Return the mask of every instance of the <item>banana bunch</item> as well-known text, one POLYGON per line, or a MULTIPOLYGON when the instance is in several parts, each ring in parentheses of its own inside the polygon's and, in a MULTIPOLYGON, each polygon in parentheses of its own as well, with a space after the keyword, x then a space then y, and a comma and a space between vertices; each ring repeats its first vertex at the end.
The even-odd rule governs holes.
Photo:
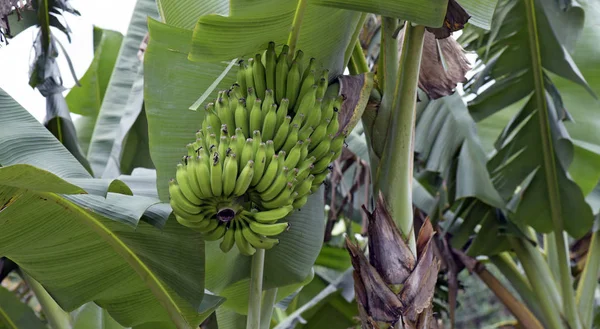
POLYGON ((342 96, 326 97, 328 85, 328 70, 317 72, 315 58, 304 64, 302 51, 296 52, 295 56, 288 55, 289 48, 285 45, 277 56, 275 46, 272 41, 265 52, 257 54, 246 62, 240 60, 236 83, 230 89, 219 92, 217 98, 205 106, 205 117, 193 143, 187 145, 188 153, 177 167, 175 179, 170 182, 171 205, 177 220, 183 225, 202 232, 206 240, 222 240, 220 245, 223 252, 228 252, 235 244, 243 255, 252 255, 257 248, 270 249, 278 243, 278 239, 272 238, 290 228, 290 224, 277 222, 305 204, 309 195, 317 190, 329 172, 329 164, 341 154, 345 136, 339 133, 338 111, 344 101, 342 96))

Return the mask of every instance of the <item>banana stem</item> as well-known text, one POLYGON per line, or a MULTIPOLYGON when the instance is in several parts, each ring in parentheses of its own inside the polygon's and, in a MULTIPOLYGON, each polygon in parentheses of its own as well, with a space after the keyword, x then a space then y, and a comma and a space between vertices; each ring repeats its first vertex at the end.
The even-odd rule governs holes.
POLYGON ((293 58, 295 51, 296 46, 299 36, 300 29, 304 15, 307 5, 308 0, 298 0, 296 11, 293 19, 291 31, 289 35, 287 44, 288 44, 289 48, 288 57, 293 58))
POLYGON ((70 321, 70 317, 69 313, 65 312, 49 294, 42 285, 23 271, 19 271, 22 277, 34 293, 41 306, 42 310, 52 329, 71 329, 70 321))
POLYGON ((352 52, 351 59, 352 64, 353 62, 353 69, 354 70, 350 69, 350 74, 356 75, 362 73, 369 72, 369 68, 362 48, 360 42, 356 42, 352 52))
MULTIPOLYGON (((412 192, 413 166, 413 140, 416 112, 417 87, 422 54, 425 27, 420 25, 414 27, 410 22, 406 22, 404 36, 392 106, 392 116, 386 136, 386 141, 382 158, 377 173, 378 188, 380 188, 389 204, 392 217, 402 233, 412 252, 416 255, 416 246, 413 225, 412 192)), ((378 194, 378 189, 373 192, 378 194)))
POLYGON ((265 291, 265 292, 261 308, 260 321, 260 329, 270 329, 271 320, 276 299, 278 288, 273 288, 265 291))
POLYGON ((248 312, 246 329, 260 329, 261 307, 263 277, 265 253, 264 249, 258 248, 252 258, 249 298, 248 312))
POLYGON ((599 230, 593 233, 587 255, 584 269, 578 284, 576 297, 579 311, 581 315, 584 328, 591 328, 594 314, 594 295, 598 284, 597 280, 600 269, 600 241, 599 230))

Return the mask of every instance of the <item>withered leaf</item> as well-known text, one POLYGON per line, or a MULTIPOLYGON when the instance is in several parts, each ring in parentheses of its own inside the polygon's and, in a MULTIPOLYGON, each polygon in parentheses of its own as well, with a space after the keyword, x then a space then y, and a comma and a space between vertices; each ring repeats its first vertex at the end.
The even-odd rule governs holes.
POLYGON ((368 328, 368 323, 388 323, 392 326, 399 320, 401 311, 404 307, 396 295, 389 288, 375 269, 368 262, 362 251, 346 237, 346 247, 349 252, 354 270, 355 290, 357 302, 361 304, 366 314, 363 323, 368 328))
POLYGON ((471 16, 466 12, 464 8, 454 0, 449 0, 446 15, 442 27, 436 28, 427 27, 426 29, 430 32, 434 34, 437 39, 444 39, 450 37, 453 32, 463 29, 465 25, 471 16))
POLYGON ((415 322, 420 314, 431 305, 431 301, 433 297, 435 286, 437 281, 440 264, 439 260, 435 257, 431 245, 433 234, 431 234, 419 253, 420 257, 418 258, 416 267, 406 281, 404 286, 400 294, 400 301, 407 307, 402 310, 403 315, 410 321, 415 322))
POLYGON ((378 197, 377 204, 373 213, 369 213, 365 208, 363 208, 368 218, 368 231, 369 259, 370 263, 377 271, 385 282, 390 285, 394 285, 403 284, 409 276, 415 266, 415 258, 410 249, 405 242, 399 230, 393 221, 388 209, 382 193, 380 192, 378 197))
MULTIPOLYGON (((434 35, 430 33, 425 33, 424 40, 422 58, 418 85, 430 98, 435 99, 452 94, 457 83, 466 81, 465 76, 469 69, 469 63, 462 48, 454 38, 449 38, 436 40, 434 35)), ((399 47, 401 52, 404 31, 399 36, 399 47)))
POLYGON ((374 77, 373 73, 362 73, 364 74, 349 76, 345 75, 338 78, 339 86, 339 95, 343 96, 344 100, 338 114, 339 128, 336 136, 340 135, 347 136, 356 125, 361 118, 364 111, 368 103, 374 83, 374 77))

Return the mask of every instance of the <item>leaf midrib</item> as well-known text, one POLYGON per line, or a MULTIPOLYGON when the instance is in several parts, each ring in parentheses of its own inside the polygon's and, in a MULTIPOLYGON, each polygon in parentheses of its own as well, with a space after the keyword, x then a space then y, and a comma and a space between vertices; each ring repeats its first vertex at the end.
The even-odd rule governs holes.
POLYGON ((116 252, 128 263, 141 278, 168 313, 178 328, 186 329, 194 328, 182 315, 182 311, 167 290, 165 286, 141 260, 132 249, 131 249, 108 228, 92 215, 82 208, 65 200, 59 194, 43 192, 38 194, 42 195, 50 200, 52 200, 61 206, 71 210, 78 216, 83 218, 85 223, 102 238, 111 245, 116 252))

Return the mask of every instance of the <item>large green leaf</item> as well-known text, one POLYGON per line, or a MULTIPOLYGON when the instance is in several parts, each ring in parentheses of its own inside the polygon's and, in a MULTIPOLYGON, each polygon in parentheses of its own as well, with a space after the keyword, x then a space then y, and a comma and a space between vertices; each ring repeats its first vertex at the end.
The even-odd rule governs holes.
POLYGON ((21 106, 0 88, 0 166, 21 165, 30 165, 46 171, 70 183, 80 187, 91 194, 104 195, 109 191, 131 194, 129 188, 119 181, 110 179, 93 179, 85 169, 65 148, 61 143, 21 106))
MULTIPOLYGON (((104 308, 122 325, 132 326, 147 322, 172 321, 182 328, 193 328, 203 319, 198 312, 203 294, 203 242, 198 235, 170 220, 161 231, 142 221, 134 228, 89 212, 56 194, 23 192, 0 213, 0 252, 14 261, 26 272, 41 283, 64 309, 69 311, 91 300, 104 308)), ((133 216, 142 217, 141 207, 121 208, 133 216)), ((130 199, 130 206, 137 201, 130 199)))
POLYGON ((39 318, 37 318, 32 309, 27 305, 22 303, 14 294, 3 287, 0 286, 0 329, 19 329, 23 328, 34 329, 46 329, 47 327, 43 324, 39 318))
MULTIPOLYGON (((287 0, 273 0, 254 2, 243 1, 239 0, 231 2, 231 6, 236 11, 228 17, 213 15, 207 15, 200 17, 194 31, 191 50, 189 55, 191 60, 207 62, 229 61, 235 58, 245 57, 265 48, 269 41, 273 41, 279 44, 286 43, 296 9, 297 1, 287 0)), ((355 30, 360 19, 361 13, 313 5, 309 4, 303 17, 297 47, 302 50, 307 58, 313 57, 317 58, 317 65, 330 70, 330 77, 335 77, 343 73, 346 63, 345 53, 348 48, 353 46, 355 30)))
POLYGON ((519 202, 512 203, 510 219, 518 223, 530 225, 540 232, 549 232, 553 227, 551 217, 561 222, 567 232, 576 237, 584 235, 592 225, 592 213, 581 190, 567 175, 567 170, 573 158, 573 145, 563 123, 570 118, 552 81, 544 72, 549 71, 579 85, 582 90, 592 91, 552 28, 547 14, 549 6, 559 6, 554 2, 535 2, 535 12, 537 25, 536 34, 528 30, 528 18, 523 1, 505 0, 500 3, 494 18, 494 29, 469 42, 469 48, 477 51, 487 66, 467 84, 467 91, 478 95, 468 105, 475 120, 481 120, 521 100, 524 104, 503 130, 495 144, 497 152, 488 164, 495 187, 507 202, 520 194, 519 202), (550 197, 558 197, 560 205, 550 205, 550 197), (532 52, 532 47, 538 47, 540 54, 539 62, 534 60, 538 55, 532 52), (484 91, 479 92, 479 88, 493 80, 484 91), (535 83, 535 75, 543 77, 535 83), (539 145, 550 145, 546 149, 539 145), (549 118, 541 121, 540 116, 549 118))
POLYGON ((0 164, 4 166, 0 175, 0 253, 14 261, 26 272, 42 284, 64 309, 70 311, 91 300, 104 308, 123 325, 129 326, 150 322, 174 322, 181 328, 191 328, 198 325, 221 301, 213 298, 202 304, 204 289, 204 243, 200 235, 180 225, 174 220, 167 221, 162 230, 139 220, 158 199, 110 193, 104 198, 111 181, 93 179, 59 142, 25 110, 0 90, 0 164), (80 191, 77 186, 101 195, 60 195, 53 192, 75 193, 80 191))
MULTIPOLYGON (((164 201, 168 201, 168 180, 174 177, 175 167, 180 160, 182 155, 187 154, 185 145, 195 140, 195 132, 201 128, 201 122, 203 118, 203 111, 192 111, 188 109, 196 100, 213 82, 216 77, 223 71, 227 64, 217 63, 201 64, 188 61, 187 57, 192 31, 168 26, 153 20, 149 20, 150 41, 145 55, 144 72, 146 114, 147 112, 151 155, 157 171, 157 180, 159 196, 164 201)), ((235 81, 234 77, 228 76, 219 85, 217 90, 227 88, 235 81)))
POLYGON ((123 35, 116 31, 102 29, 98 27, 94 27, 94 57, 89 67, 84 75, 80 80, 80 86, 76 86, 71 89, 66 98, 67 103, 71 112, 85 116, 89 116, 96 117, 101 107, 103 99, 107 89, 114 66, 116 62, 123 39, 123 35))
POLYGON ((503 208, 504 202, 494 187, 485 166, 487 159, 480 145, 476 130, 475 124, 460 96, 456 93, 436 100, 423 100, 429 104, 418 114, 415 135, 415 151, 418 155, 418 160, 422 163, 425 170, 440 173, 445 179, 447 184, 454 181, 450 176, 455 176, 455 182, 455 186, 448 186, 457 199, 474 197, 494 207, 503 208), (453 167, 455 161, 459 162, 453 167))
POLYGON ((126 329, 120 325, 109 315, 107 311, 92 303, 87 303, 82 306, 72 313, 72 329, 126 329))
POLYGON ((159 17, 155 0, 138 0, 126 35, 123 41, 121 49, 101 106, 88 151, 88 159, 96 176, 116 177, 119 173, 111 171, 105 172, 108 160, 120 131, 118 127, 124 114, 130 111, 135 111, 139 114, 141 110, 141 102, 129 102, 132 94, 140 100, 144 98, 140 92, 132 91, 134 83, 140 79, 138 73, 142 65, 138 55, 139 48, 147 32, 147 17, 159 17), (140 105, 139 107, 128 109, 129 104, 140 105))
POLYGON ((315 0, 311 0, 309 3, 318 5, 372 13, 390 17, 394 17, 430 27, 441 27, 446 13, 448 0, 410 0, 406 1, 386 0, 315 0))
POLYGON ((100 109, 121 45, 123 38, 122 34, 116 31, 106 30, 94 27, 94 57, 88 69, 84 75, 80 80, 80 86, 73 87, 67 95, 66 100, 70 112, 83 115, 74 122, 80 146, 87 155, 87 153, 98 113, 100 109))
POLYGON ((193 29, 199 17, 209 13, 223 15, 228 15, 229 11, 230 1, 225 0, 215 1, 189 1, 167 0, 157 0, 158 9, 161 17, 164 22, 172 26, 187 29, 193 29))

